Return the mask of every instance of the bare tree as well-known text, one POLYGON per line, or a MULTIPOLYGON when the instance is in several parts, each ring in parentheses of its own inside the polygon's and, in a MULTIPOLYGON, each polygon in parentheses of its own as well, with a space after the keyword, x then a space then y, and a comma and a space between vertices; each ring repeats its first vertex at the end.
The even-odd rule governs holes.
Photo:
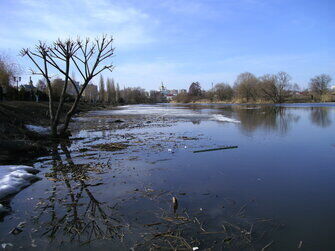
POLYGON ((276 80, 276 84, 278 104, 284 102, 289 95, 292 88, 292 86, 291 82, 292 78, 288 73, 284 72, 280 72, 275 75, 276 80))
POLYGON ((285 72, 280 72, 275 75, 267 74, 259 78, 260 80, 259 84, 259 88, 260 96, 266 99, 268 99, 274 102, 275 103, 282 103, 287 99, 290 94, 291 84, 291 76, 285 72))
POLYGON ((190 85, 189 90, 189 92, 188 92, 190 96, 201 96, 202 91, 201 90, 201 86, 199 82, 194 82, 190 85))
POLYGON ((322 74, 317 76, 316 76, 313 78, 311 78, 310 83, 309 82, 311 92, 318 96, 320 96, 327 93, 328 89, 329 89, 329 85, 331 81, 332 80, 330 76, 326 74, 322 74))
POLYGON ((233 90, 231 86, 229 84, 225 83, 219 83, 214 86, 214 91, 213 89, 214 94, 218 99, 219 100, 223 101, 224 100, 231 100, 233 97, 233 90))
POLYGON ((120 96, 120 88, 118 82, 116 86, 116 91, 115 96, 116 104, 120 103, 119 102, 120 96))
POLYGON ((33 63, 37 69, 37 71, 31 71, 35 74, 42 75, 45 79, 47 84, 49 100, 49 104, 50 124, 52 136, 57 137, 66 135, 66 132, 71 118, 74 114, 85 89, 91 80, 96 76, 105 70, 113 71, 113 65, 110 63, 105 63, 105 61, 111 58, 114 53, 114 48, 112 47, 113 37, 103 36, 92 41, 88 38, 83 41, 81 39, 73 40, 70 39, 64 40, 59 39, 51 45, 41 42, 39 42, 34 50, 28 49, 21 49, 21 56, 27 56, 33 63), (64 83, 56 111, 54 108, 55 101, 52 95, 53 92, 51 84, 51 72, 54 70, 64 76, 64 83), (72 84, 76 93, 75 99, 70 109, 67 111, 62 128, 58 132, 57 128, 59 124, 61 112, 64 104, 64 99, 67 88, 69 84, 72 84), (81 74, 82 79, 82 83, 81 87, 77 88, 75 81, 71 78, 69 73, 72 68, 81 74))
POLYGON ((101 103, 104 103, 106 100, 106 94, 104 80, 102 76, 100 76, 99 87, 99 99, 101 103))
POLYGON ((8 56, 1 54, 0 55, 0 85, 4 87, 8 87, 12 79, 15 74, 20 74, 21 72, 20 66, 12 62, 12 61, 8 56))
POLYGON ((256 94, 257 96, 256 90, 256 86, 258 82, 257 78, 254 74, 247 72, 238 75, 234 86, 236 93, 237 97, 241 99, 245 99, 247 102, 251 99, 256 102, 256 94))

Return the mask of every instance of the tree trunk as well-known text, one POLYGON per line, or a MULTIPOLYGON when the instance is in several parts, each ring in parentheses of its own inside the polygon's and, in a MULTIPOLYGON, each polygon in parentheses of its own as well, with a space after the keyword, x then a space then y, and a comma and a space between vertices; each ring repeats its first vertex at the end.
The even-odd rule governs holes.
POLYGON ((65 136, 66 134, 67 128, 68 130, 69 123, 71 119, 75 112, 81 97, 81 93, 79 93, 76 98, 71 108, 67 114, 66 115, 63 127, 62 127, 59 135, 61 136, 65 136))
POLYGON ((55 117, 53 122, 53 126, 56 128, 56 132, 59 122, 60 118, 60 114, 61 114, 64 103, 64 100, 66 92, 69 79, 69 66, 70 68, 69 60, 71 59, 67 58, 66 59, 66 69, 65 74, 66 72, 64 85, 63 87, 59 102, 55 117))

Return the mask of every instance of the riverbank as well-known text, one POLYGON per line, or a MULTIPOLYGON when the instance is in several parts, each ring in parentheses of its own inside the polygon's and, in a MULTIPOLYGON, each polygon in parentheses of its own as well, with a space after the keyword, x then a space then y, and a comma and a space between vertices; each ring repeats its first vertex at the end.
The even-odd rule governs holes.
MULTIPOLYGON (((204 103, 211 104, 225 104, 229 105, 232 104, 237 105, 235 104, 247 105, 251 105, 268 104, 272 105, 277 103, 275 103, 270 101, 260 100, 259 100, 248 102, 240 100, 222 101, 216 101, 208 99, 201 99, 197 100, 193 100, 186 102, 181 101, 179 102, 175 100, 170 101, 170 103, 174 103, 179 104, 177 103, 183 104, 181 103, 200 104, 206 104, 204 103)), ((284 102, 281 104, 286 104, 286 103, 290 104, 295 103, 334 103, 335 101, 335 95, 333 95, 334 97, 333 99, 325 100, 321 102, 319 101, 314 101, 310 99, 292 99, 284 102)))
MULTIPOLYGON (((38 156, 42 155, 48 151, 45 146, 47 141, 49 141, 48 137, 40 135, 32 130, 32 127, 39 127, 48 128, 49 124, 48 102, 15 101, 6 101, 0 103, 0 162, 8 164, 14 158, 16 161, 21 158, 38 156)), ((99 103, 98 105, 94 104, 81 103, 78 107, 77 113, 92 110, 97 110, 106 108, 107 107, 99 103)), ((65 102, 63 110, 63 115, 70 108, 71 104, 65 102)), ((65 117, 61 116, 61 123, 65 117)))

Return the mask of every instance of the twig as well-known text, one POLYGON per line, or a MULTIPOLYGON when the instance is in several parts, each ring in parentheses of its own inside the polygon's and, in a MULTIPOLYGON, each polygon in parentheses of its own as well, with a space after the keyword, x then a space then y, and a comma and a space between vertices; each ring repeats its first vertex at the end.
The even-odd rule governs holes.
POLYGON ((264 251, 273 244, 274 241, 271 241, 271 242, 264 246, 261 250, 262 251, 264 251))

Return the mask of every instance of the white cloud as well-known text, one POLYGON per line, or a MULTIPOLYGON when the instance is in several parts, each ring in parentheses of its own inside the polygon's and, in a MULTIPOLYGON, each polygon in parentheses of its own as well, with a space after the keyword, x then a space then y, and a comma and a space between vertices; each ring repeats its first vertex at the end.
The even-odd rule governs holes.
MULTIPOLYGON (((146 13, 129 6, 109 2, 105 0, 86 1, 74 0, 70 1, 64 0, 53 1, 21 0, 15 9, 14 7, 7 15, 11 15, 16 21, 9 30, 2 29, 1 35, 16 42, 21 40, 21 47, 25 46, 29 43, 33 44, 40 40, 52 41, 58 38, 83 36, 81 37, 95 37, 104 34, 112 34, 116 39, 115 41, 118 48, 124 48, 150 43, 155 41, 150 30, 155 23, 146 13), (13 29, 15 29, 15 35, 13 35, 13 29)), ((6 47, 5 41, 0 41, 0 47, 6 47)))

